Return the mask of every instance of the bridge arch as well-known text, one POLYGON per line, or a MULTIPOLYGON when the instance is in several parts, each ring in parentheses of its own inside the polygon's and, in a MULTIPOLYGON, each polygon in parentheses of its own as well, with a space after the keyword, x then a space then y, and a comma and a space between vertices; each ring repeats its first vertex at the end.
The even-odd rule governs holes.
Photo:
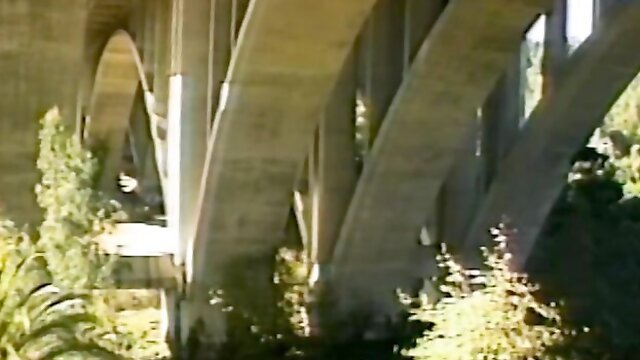
POLYGON ((538 15, 548 9, 551 3, 545 0, 517 1, 459 1, 450 3, 423 44, 390 107, 361 176, 346 216, 335 248, 331 265, 331 280, 334 285, 360 296, 349 296, 354 301, 376 298, 378 308, 394 308, 396 300, 393 290, 398 287, 409 288, 422 276, 432 259, 431 249, 420 247, 418 240, 422 226, 433 217, 439 191, 474 125, 471 120, 512 58, 517 54, 524 33, 538 15), (373 287, 370 278, 379 279, 373 287), (491 27, 484 21, 492 19, 491 27), (509 16, 495 15, 509 12, 509 16))
MULTIPOLYGON (((151 135, 155 140, 157 136, 157 118, 151 110, 153 105, 153 97, 143 67, 141 57, 131 36, 125 30, 117 30, 109 38, 99 59, 91 91, 88 113, 82 136, 89 146, 100 153, 103 163, 99 186, 104 190, 111 191, 117 179, 127 132, 130 125, 130 117, 135 108, 135 103, 142 93, 143 110, 150 123, 151 135)), ((155 161, 161 158, 158 153, 160 149, 155 149, 155 161)))
POLYGON ((549 98, 543 98, 532 114, 518 141, 511 152, 503 162, 497 175, 466 239, 466 255, 476 252, 479 245, 486 243, 488 229, 498 223, 504 215, 508 217, 512 226, 517 229, 518 235, 512 250, 516 256, 515 268, 524 267, 548 214, 566 182, 566 177, 571 165, 571 159, 576 151, 584 145, 585 140, 598 127, 613 104, 640 70, 640 52, 634 39, 640 31, 640 4, 635 2, 623 5, 604 19, 604 23, 577 49, 564 66, 566 73, 560 80, 557 90, 549 98))

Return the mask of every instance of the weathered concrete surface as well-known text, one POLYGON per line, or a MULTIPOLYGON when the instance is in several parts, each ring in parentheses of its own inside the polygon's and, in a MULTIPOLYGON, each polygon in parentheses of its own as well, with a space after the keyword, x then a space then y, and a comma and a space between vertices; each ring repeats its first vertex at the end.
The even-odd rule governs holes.
MULTIPOLYGON (((295 0, 252 1, 227 78, 228 96, 218 109, 208 150, 196 238, 189 253, 194 255, 191 264, 187 262, 187 274, 191 281, 192 296, 206 298, 209 289, 222 285, 222 277, 234 275, 223 272, 227 265, 240 262, 246 257, 264 257, 269 263, 273 262, 274 249, 283 237, 296 179, 311 141, 314 129, 323 113, 330 95, 359 30, 375 1, 371 0, 332 0, 310 2, 295 0)), ((256 268, 255 285, 271 282, 271 274, 256 268)))
POLYGON ((117 178, 120 167, 126 134, 128 130, 133 106, 139 85, 141 86, 144 94, 148 93, 148 86, 138 52, 131 37, 125 31, 118 31, 109 40, 100 59, 92 92, 88 123, 86 126, 85 135, 90 146, 96 150, 101 157, 103 162, 101 171, 100 188, 105 191, 114 191, 117 187, 117 178))
POLYGON ((315 263, 326 263, 330 261, 334 243, 339 231, 357 180, 357 171, 355 155, 355 113, 354 109, 356 90, 355 60, 353 55, 349 57, 319 126, 317 141, 317 156, 312 156, 315 160, 315 176, 311 182, 312 188, 313 207, 310 258, 315 263))
POLYGON ((566 181, 566 177, 571 165, 570 159, 600 123, 619 95, 640 70, 640 50, 635 39, 640 32, 640 3, 634 2, 622 7, 611 15, 598 30, 577 49, 565 65, 565 73, 552 97, 544 98, 531 115, 518 143, 502 164, 481 211, 467 237, 467 252, 477 252, 477 246, 487 240, 487 228, 496 225, 505 214, 518 232, 517 241, 512 244, 516 257, 514 264, 516 268, 523 267, 549 212, 566 181))
POLYGON ((294 183, 318 120, 322 115, 332 88, 336 82, 344 61, 363 22, 375 1, 371 0, 344 1, 334 0, 310 4, 292 0, 275 0, 253 3, 247 15, 252 17, 247 22, 227 78, 229 88, 228 99, 218 111, 208 152, 200 220, 197 238, 194 245, 194 281, 204 281, 216 260, 239 252, 262 252, 275 246, 281 239, 289 210, 294 183))
POLYGON ((182 264, 189 240, 193 238, 198 209, 197 205, 207 146, 207 140, 213 114, 211 65, 214 55, 212 45, 211 20, 213 1, 191 1, 185 0, 177 2, 173 20, 173 44, 168 114, 168 154, 167 158, 168 178, 167 196, 168 204, 168 226, 182 242, 175 262, 182 264))
MULTIPOLYGON (((475 110, 481 105, 510 60, 517 52, 523 33, 538 13, 548 5, 548 1, 491 0, 487 1, 459 1, 450 3, 418 53, 412 67, 393 102, 372 150, 371 158, 365 167, 343 226, 334 255, 332 270, 335 281, 343 284, 350 294, 361 294, 365 302, 374 300, 386 308, 397 302, 393 290, 395 286, 408 287, 420 274, 419 260, 424 254, 418 244, 418 235, 423 224, 433 216, 432 210, 442 183, 447 176, 458 150, 467 145, 461 142, 473 126, 470 121, 475 110)), ((348 296, 355 302, 356 296, 348 296)))
POLYGON ((87 12, 87 0, 0 0, 0 106, 0 211, 19 222, 34 221, 39 217, 33 189, 38 178, 35 165, 37 146, 38 119, 51 107, 58 105, 64 117, 72 123, 75 119, 75 101, 77 89, 84 42, 84 29, 87 12))

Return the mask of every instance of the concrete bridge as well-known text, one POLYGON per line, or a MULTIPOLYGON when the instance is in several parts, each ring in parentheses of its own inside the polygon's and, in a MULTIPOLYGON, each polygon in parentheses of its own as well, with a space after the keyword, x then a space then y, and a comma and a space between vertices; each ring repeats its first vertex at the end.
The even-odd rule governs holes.
POLYGON ((443 242, 467 254, 486 241, 486 231, 506 214, 520 233, 514 248, 517 266, 524 266, 546 217, 565 181, 572 155, 600 123, 608 109, 640 69, 640 49, 635 42, 640 31, 640 0, 595 0, 594 31, 576 51, 569 53, 566 34, 567 6, 563 0, 107 0, 0 0, 0 205, 21 222, 38 218, 32 190, 36 180, 37 119, 50 107, 58 104, 70 126, 75 126, 88 145, 106 150, 102 190, 117 192, 118 173, 125 171, 137 179, 141 199, 160 197, 167 217, 166 238, 173 242, 172 262, 184 270, 185 292, 180 296, 183 337, 199 318, 205 325, 202 342, 224 339, 224 317, 210 295, 239 273, 252 282, 234 284, 249 296, 268 298, 275 251, 285 239, 287 221, 295 221, 299 238, 314 265, 313 282, 335 294, 337 315, 358 309, 386 315, 396 306, 394 288, 415 289, 433 268, 436 245, 443 242), (528 119, 524 121, 522 47, 525 32, 541 14, 546 14, 543 98, 528 119))

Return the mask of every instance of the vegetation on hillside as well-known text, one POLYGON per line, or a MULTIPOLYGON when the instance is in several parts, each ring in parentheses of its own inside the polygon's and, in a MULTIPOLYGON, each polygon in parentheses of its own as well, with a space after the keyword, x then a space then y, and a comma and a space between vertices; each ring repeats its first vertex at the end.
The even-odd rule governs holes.
MULTIPOLYGON (((119 314, 123 309, 115 309, 112 293, 108 288, 112 282, 111 273, 115 258, 102 252, 95 240, 96 236, 109 230, 124 217, 117 203, 109 201, 99 193, 93 190, 98 168, 97 160, 82 146, 79 139, 63 125, 58 111, 54 109, 48 112, 41 121, 40 148, 37 166, 43 176, 36 188, 37 199, 44 212, 43 221, 32 239, 25 230, 18 229, 7 219, 0 220, 0 359, 154 359, 169 355, 161 351, 146 331, 136 331, 130 315, 125 322, 119 314)), ((137 319, 147 327, 151 326, 149 316, 137 319)))
POLYGON ((418 338, 414 347, 406 351, 406 355, 419 360, 437 360, 499 359, 510 360, 533 359, 556 359, 558 353, 553 351, 574 334, 564 327, 557 309, 554 304, 546 305, 540 302, 534 297, 537 287, 528 282, 526 275, 510 272, 508 263, 510 256, 506 249, 507 233, 502 229, 496 229, 496 245, 492 251, 483 248, 487 270, 465 269, 445 252, 439 258, 439 266, 445 270, 445 275, 441 281, 440 290, 443 296, 433 303, 424 295, 416 301, 406 295, 401 298, 408 305, 414 304, 411 320, 424 322, 428 329, 418 338))

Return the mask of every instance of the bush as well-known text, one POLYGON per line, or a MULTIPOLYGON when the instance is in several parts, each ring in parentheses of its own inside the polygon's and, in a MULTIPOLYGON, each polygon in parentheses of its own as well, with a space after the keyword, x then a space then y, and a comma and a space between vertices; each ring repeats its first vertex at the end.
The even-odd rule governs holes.
POLYGON ((589 352, 602 354, 591 358, 600 359, 606 355, 612 359, 638 358, 640 354, 640 310, 636 300, 640 295, 640 241, 640 198, 623 198, 623 185, 618 182, 607 164, 607 157, 601 157, 592 149, 586 148, 580 152, 569 182, 554 207, 529 262, 530 276, 543 286, 544 296, 548 298, 562 298, 565 305, 561 311, 564 322, 574 327, 590 327, 589 352))
POLYGON ((609 161, 615 172, 615 177, 622 185, 626 197, 635 197, 640 196, 640 77, 636 77, 618 99, 605 118, 602 127, 595 132, 591 140, 590 146, 596 149, 603 154, 609 156, 609 161))
POLYGON ((488 270, 467 270, 454 261, 450 255, 445 252, 439 257, 439 266, 447 271, 440 289, 444 296, 438 301, 431 304, 425 296, 414 300, 405 295, 400 298, 406 305, 418 300, 410 311, 412 315, 409 319, 425 323, 430 328, 417 339, 416 346, 404 352, 414 359, 453 360, 488 359, 520 360, 525 359, 552 359, 549 350, 554 349, 568 338, 571 333, 563 327, 558 311, 553 304, 549 306, 538 302, 533 295, 537 287, 529 283, 526 276, 510 271, 508 265, 510 255, 506 249, 507 235, 503 227, 496 231, 496 245, 492 252, 483 249, 488 270))
POLYGON ((168 355, 166 345, 152 337, 153 320, 159 320, 159 312, 148 308, 143 311, 122 311, 113 306, 112 267, 116 258, 102 252, 95 237, 110 230, 116 222, 126 217, 117 203, 109 200, 94 189, 99 167, 96 158, 83 148, 78 137, 64 126, 57 110, 53 108, 40 122, 40 148, 37 166, 43 175, 35 190, 38 203, 44 211, 44 218, 34 241, 7 221, 0 222, 0 359, 155 359, 168 355))
POLYGON ((108 284, 114 259, 100 252, 97 244, 94 240, 97 235, 110 229, 116 221, 124 217, 117 203, 108 201, 97 192, 93 190, 98 166, 97 160, 80 144, 80 139, 65 127, 56 108, 46 114, 40 122, 41 128, 39 135, 40 145, 37 166, 42 174, 41 180, 35 189, 38 203, 44 211, 44 218, 39 230, 37 245, 47 259, 47 263, 57 285, 69 289, 85 289, 104 286, 108 284))
POLYGON ((92 359, 119 359, 116 349, 117 345, 113 340, 111 335, 92 311, 92 302, 89 294, 78 294, 60 290, 52 284, 52 278, 46 267, 46 263, 43 254, 37 252, 31 240, 17 230, 9 221, 0 221, 0 358, 12 360, 27 359, 67 359, 71 358, 92 359))

